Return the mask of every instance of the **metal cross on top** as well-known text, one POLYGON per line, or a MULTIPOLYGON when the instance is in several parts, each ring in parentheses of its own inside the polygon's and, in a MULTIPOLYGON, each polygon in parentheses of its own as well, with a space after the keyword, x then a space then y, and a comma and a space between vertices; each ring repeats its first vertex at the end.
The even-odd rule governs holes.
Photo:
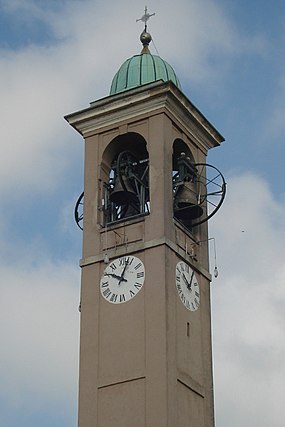
POLYGON ((141 21, 145 23, 145 32, 147 29, 147 22, 150 18, 150 17, 155 15, 155 13, 149 14, 147 10, 147 6, 145 6, 145 12, 143 16, 139 19, 136 20, 136 22, 141 21))

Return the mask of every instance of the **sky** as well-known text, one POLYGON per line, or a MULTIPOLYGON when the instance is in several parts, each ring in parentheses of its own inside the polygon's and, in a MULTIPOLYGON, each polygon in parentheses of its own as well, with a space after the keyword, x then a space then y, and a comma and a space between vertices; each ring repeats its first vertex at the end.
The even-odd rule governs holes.
MULTIPOLYGON (((0 340, 0 425, 7 427, 76 427, 77 421, 80 267, 82 233, 73 220, 74 205, 83 188, 83 139, 64 120, 64 115, 88 107, 90 102, 108 95, 112 78, 124 60, 141 51, 139 37, 143 25, 135 20, 143 15, 145 3, 138 0, 111 0, 104 2, 93 0, 0 0, 0 127, 1 145, 0 168, 0 340)), ((148 0, 149 13, 157 13, 148 23, 154 42, 150 49, 172 65, 181 83, 183 92, 225 137, 225 143, 209 152, 208 162, 222 170, 227 182, 227 196, 221 209, 209 222, 210 234, 215 240, 219 276, 211 284, 216 427, 283 427, 285 415, 284 399, 285 375, 285 276, 284 249, 285 235, 284 144, 285 119, 285 4, 283 0, 175 0, 148 0)), ((211 270, 214 266, 214 251, 211 243, 211 270)))

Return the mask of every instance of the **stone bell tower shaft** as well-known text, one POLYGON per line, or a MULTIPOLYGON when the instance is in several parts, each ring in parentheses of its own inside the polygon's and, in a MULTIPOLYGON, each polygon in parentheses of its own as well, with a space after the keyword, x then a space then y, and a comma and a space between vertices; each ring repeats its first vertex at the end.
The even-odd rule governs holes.
POLYGON ((198 427, 214 426, 210 310, 210 296, 207 245, 198 246, 197 241, 207 241, 207 223, 202 224, 193 232, 187 231, 173 219, 172 165, 173 143, 178 140, 189 146, 197 162, 204 162, 208 149, 219 145, 224 139, 172 82, 156 82, 94 102, 88 109, 67 116, 68 122, 83 135, 85 142, 85 187, 82 272, 82 302, 79 399, 79 427, 141 427, 183 427, 187 425, 198 427), (118 150, 114 141, 119 141, 135 151, 138 147, 133 145, 129 136, 139 135, 145 140, 149 158, 150 213, 142 217, 128 219, 102 228, 102 182, 106 177, 108 162, 118 150), (145 268, 145 282, 142 290, 132 300, 120 305, 111 304, 100 296, 99 283, 105 267, 104 258, 107 253, 110 262, 126 255, 135 255, 143 261, 145 268), (193 312, 185 308, 178 297, 175 286, 176 264, 181 260, 190 266, 199 280, 201 299, 199 310, 193 312))

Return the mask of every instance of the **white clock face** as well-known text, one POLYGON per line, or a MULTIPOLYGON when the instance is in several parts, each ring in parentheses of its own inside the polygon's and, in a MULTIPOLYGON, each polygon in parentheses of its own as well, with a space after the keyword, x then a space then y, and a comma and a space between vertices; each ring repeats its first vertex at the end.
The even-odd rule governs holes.
POLYGON ((145 270, 143 262, 138 258, 134 256, 123 256, 112 261, 105 269, 100 281, 100 286, 101 294, 109 303, 118 304, 126 302, 132 299, 143 287, 145 276, 145 270))
POLYGON ((199 308, 200 302, 200 296, 199 285, 194 272, 189 265, 182 261, 179 261, 176 266, 176 286, 179 297, 181 301, 189 311, 195 311, 199 308))

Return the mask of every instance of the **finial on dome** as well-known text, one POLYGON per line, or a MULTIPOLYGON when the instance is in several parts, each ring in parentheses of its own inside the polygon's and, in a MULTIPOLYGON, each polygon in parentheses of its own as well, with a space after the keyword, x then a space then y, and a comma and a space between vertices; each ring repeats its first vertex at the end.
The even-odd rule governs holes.
POLYGON ((140 39, 141 43, 142 41, 143 47, 142 53, 148 52, 148 46, 152 39, 151 35, 147 31, 147 23, 150 18, 150 17, 155 15, 155 13, 149 14, 147 10, 147 6, 145 6, 145 12, 143 16, 139 19, 136 20, 136 22, 141 21, 145 23, 145 27, 143 32, 141 34, 140 39))
POLYGON ((152 40, 152 38, 150 34, 148 32, 144 31, 143 31, 140 36, 140 41, 142 42, 143 46, 142 53, 148 52, 148 48, 149 44, 152 40))

